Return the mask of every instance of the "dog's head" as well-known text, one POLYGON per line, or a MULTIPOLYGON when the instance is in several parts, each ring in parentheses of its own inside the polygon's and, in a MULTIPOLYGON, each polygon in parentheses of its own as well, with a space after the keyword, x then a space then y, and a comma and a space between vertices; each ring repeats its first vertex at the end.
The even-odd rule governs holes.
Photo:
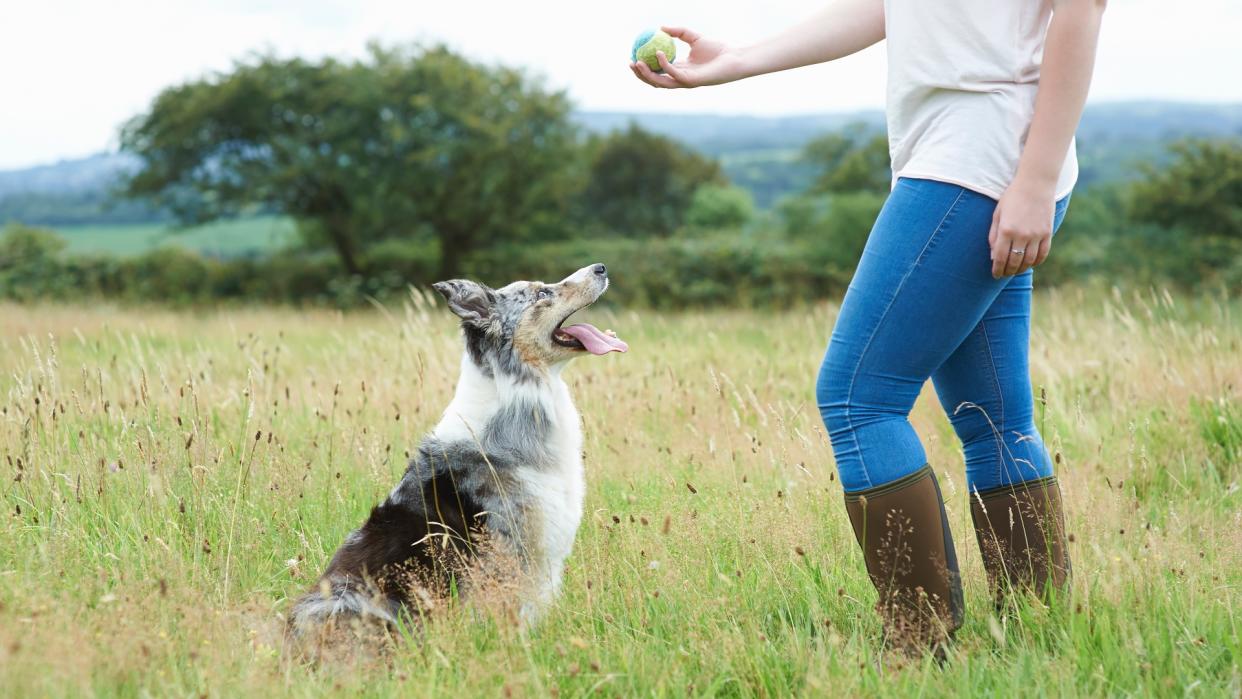
POLYGON ((460 317, 468 353, 474 362, 489 376, 499 372, 518 377, 529 376, 541 369, 559 365, 584 353, 600 355, 614 351, 625 352, 629 347, 613 334, 604 332, 587 323, 563 325, 570 316, 595 302, 609 286, 607 271, 603 264, 593 264, 581 269, 558 283, 518 281, 496 290, 470 280, 451 280, 434 284, 433 288, 445 297, 451 310, 460 317))

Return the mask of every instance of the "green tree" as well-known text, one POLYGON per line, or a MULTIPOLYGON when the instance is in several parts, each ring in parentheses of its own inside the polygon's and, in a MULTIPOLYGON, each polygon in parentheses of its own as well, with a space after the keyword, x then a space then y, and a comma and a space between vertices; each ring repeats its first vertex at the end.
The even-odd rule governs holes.
POLYGON ((390 49, 372 45, 366 59, 351 62, 257 57, 227 72, 164 90, 147 113, 134 118, 122 131, 122 147, 142 158, 142 169, 128 181, 127 193, 169 206, 184 223, 198 223, 255 209, 275 210, 295 219, 308 245, 331 248, 349 273, 363 272, 368 249, 381 240, 426 236, 438 240, 442 275, 456 274, 464 255, 498 240, 516 238, 559 227, 570 190, 570 169, 577 146, 566 96, 541 90, 518 70, 476 64, 442 47, 390 49))
POLYGON ((863 124, 854 124, 843 129, 825 134, 808 143, 803 149, 802 159, 820 171, 809 189, 811 193, 863 192, 887 193, 891 184, 890 156, 886 136, 863 124))
POLYGON ((805 258, 822 267, 835 283, 844 286, 851 277, 864 248, 871 229, 884 202, 884 195, 863 191, 823 195, 804 195, 785 199, 778 210, 785 237, 797 243, 805 252, 805 258))
POLYGON ((669 236, 681 226, 696 191, 704 184, 724 185, 726 180, 717 161, 690 150, 673 140, 644 130, 632 123, 628 129, 593 138, 588 145, 589 167, 586 184, 579 196, 578 203, 582 218, 599 223, 612 232, 637 236, 669 236))
POLYGON ((1165 165, 1148 164, 1143 168, 1144 178, 1134 183, 1130 189, 1129 212, 1131 220, 1159 225, 1169 228, 1185 228, 1191 235, 1223 238, 1242 242, 1242 139, 1191 139, 1178 142, 1169 147, 1174 159, 1165 165))
POLYGON ((1143 169, 1144 177, 1130 185, 1126 202, 1126 217, 1130 223, 1125 235, 1114 238, 1113 256, 1117 258, 1137 258, 1140 267, 1151 271, 1145 276, 1163 279, 1187 287, 1221 284, 1234 288, 1242 287, 1242 140, 1234 139, 1189 139, 1170 145, 1172 160, 1166 163, 1148 164, 1143 169))
POLYGON ((785 199, 777 209, 785 237, 796 242, 804 250, 806 259, 821 267, 835 284, 842 286, 848 283, 865 246, 869 233, 890 189, 890 172, 888 146, 886 136, 863 124, 855 124, 826 134, 807 143, 800 158, 819 172, 805 193, 785 199))

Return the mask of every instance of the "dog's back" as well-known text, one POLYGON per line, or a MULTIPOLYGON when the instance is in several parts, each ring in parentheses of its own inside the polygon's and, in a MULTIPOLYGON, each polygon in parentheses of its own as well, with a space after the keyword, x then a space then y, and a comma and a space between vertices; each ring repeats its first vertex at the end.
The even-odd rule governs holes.
POLYGON ((486 532, 480 519, 486 512, 480 502, 489 499, 475 476, 482 457, 478 451, 446 446, 433 438, 424 442, 397 487, 384 502, 374 508, 363 526, 349 535, 333 557, 317 586, 294 604, 290 626, 300 635, 332 618, 359 618, 394 624, 404 611, 417 615, 452 586, 455 577, 467 569, 481 549, 486 532))

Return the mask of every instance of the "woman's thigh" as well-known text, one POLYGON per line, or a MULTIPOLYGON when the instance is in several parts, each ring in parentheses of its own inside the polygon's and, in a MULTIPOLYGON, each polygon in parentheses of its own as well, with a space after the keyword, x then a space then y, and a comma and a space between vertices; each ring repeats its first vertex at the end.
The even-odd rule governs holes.
POLYGON ((929 180, 899 180, 877 219, 841 308, 818 379, 817 400, 831 439, 842 483, 848 490, 866 489, 902 477, 926 463, 925 453, 907 417, 924 383, 977 323, 1005 282, 993 279, 987 240, 995 201, 957 186, 929 180))
POLYGON ((821 387, 854 406, 881 407, 908 413, 926 379, 944 362, 977 324, 1009 279, 992 279, 988 235, 996 201, 961 187, 935 181, 900 179, 886 203, 872 231, 833 330, 821 387))
MULTIPOLYGON (((1004 287, 969 334, 933 374, 936 393, 964 446, 969 484, 980 490, 1051 475, 1051 465, 1039 434, 1034 425, 1034 405, 1029 366, 1030 323, 1033 274, 1030 270, 1005 280, 1004 287)), ((1057 203, 1053 225, 1055 231, 1065 216, 1068 198, 1057 203)))

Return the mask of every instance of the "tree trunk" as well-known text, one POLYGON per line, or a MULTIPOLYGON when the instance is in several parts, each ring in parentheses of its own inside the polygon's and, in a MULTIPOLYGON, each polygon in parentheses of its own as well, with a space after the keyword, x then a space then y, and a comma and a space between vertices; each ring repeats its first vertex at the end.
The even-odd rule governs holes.
POLYGON ((446 231, 440 235, 441 250, 440 273, 441 279, 446 280, 454 278, 460 274, 462 258, 470 251, 472 242, 467 235, 451 231, 446 231))
POLYGON ((347 227, 340 222, 328 219, 322 223, 341 262, 350 275, 359 275, 364 272, 355 253, 353 243, 347 231, 347 227))

